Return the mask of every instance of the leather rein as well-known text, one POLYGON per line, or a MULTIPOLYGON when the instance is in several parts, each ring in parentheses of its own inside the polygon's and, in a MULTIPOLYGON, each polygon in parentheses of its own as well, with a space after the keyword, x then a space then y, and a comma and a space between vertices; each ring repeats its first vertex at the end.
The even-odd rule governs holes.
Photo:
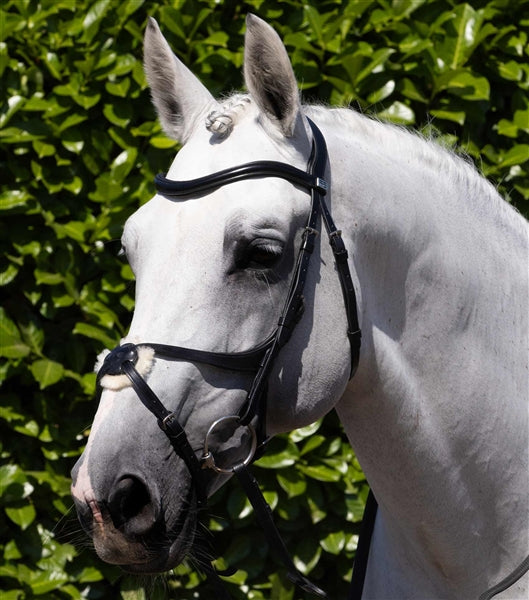
MULTIPOLYGON (((280 350, 288 341, 304 310, 303 292, 316 237, 323 221, 333 253, 336 269, 340 282, 346 311, 351 358, 350 378, 354 375, 358 365, 361 340, 355 291, 347 261, 348 255, 340 231, 336 227, 324 199, 329 187, 324 179, 328 158, 325 139, 315 124, 308 118, 313 135, 312 150, 306 172, 282 162, 268 161, 256 161, 220 171, 204 177, 186 181, 173 181, 160 174, 155 177, 155 185, 159 194, 171 199, 207 193, 219 187, 242 180, 267 177, 282 178, 308 191, 311 197, 311 205, 286 299, 276 329, 265 341, 247 351, 231 353, 212 352, 156 343, 125 344, 114 349, 106 358, 98 374, 98 383, 106 375, 126 375, 141 401, 155 416, 160 427, 168 437, 175 451, 184 461, 191 475, 198 505, 203 507, 207 501, 207 468, 220 473, 235 474, 247 494, 269 543, 286 567, 288 577, 305 591, 324 597, 325 593, 297 570, 273 522, 270 509, 248 467, 263 451, 266 444, 267 381, 280 350), (176 415, 165 407, 136 368, 140 347, 148 347, 153 351, 156 359, 184 361, 207 364, 221 369, 256 373, 245 401, 237 415, 223 416, 212 423, 205 437, 202 455, 198 457, 176 415), (217 428, 229 421, 237 427, 246 427, 249 433, 250 447, 247 458, 235 465, 224 467, 217 465, 209 446, 209 438, 217 428)), ((206 574, 216 583, 219 598, 229 598, 212 566, 206 566, 206 574)), ((365 571, 360 574, 360 595, 365 571)))

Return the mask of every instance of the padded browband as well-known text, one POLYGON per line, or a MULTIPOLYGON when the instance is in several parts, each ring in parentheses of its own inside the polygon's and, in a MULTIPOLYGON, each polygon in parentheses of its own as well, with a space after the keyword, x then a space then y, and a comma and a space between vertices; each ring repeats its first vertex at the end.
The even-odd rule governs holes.
POLYGON ((325 195, 327 189, 327 183, 319 177, 287 164, 275 161, 256 161, 219 171, 209 175, 191 180, 183 181, 168 180, 162 173, 156 175, 154 180, 157 191, 164 196, 171 198, 185 197, 196 194, 202 194, 228 184, 248 179, 267 177, 276 177, 284 179, 294 184, 310 190, 314 189, 325 195))

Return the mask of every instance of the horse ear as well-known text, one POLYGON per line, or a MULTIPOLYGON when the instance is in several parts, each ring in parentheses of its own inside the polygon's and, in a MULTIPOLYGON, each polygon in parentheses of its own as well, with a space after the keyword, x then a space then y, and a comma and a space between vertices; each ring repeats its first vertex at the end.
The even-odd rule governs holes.
POLYGON ((293 136, 296 123, 301 107, 296 79, 286 50, 279 36, 271 26, 261 19, 252 14, 248 14, 246 20, 247 28, 245 40, 244 72, 246 85, 261 111, 265 113, 271 121, 277 123, 283 134, 288 137, 293 136))
POLYGON ((213 97, 198 79, 173 53, 168 43, 162 34, 157 23, 153 18, 149 18, 144 39, 144 68, 147 80, 151 90, 151 96, 163 129, 169 137, 184 143, 189 136, 199 116, 206 110, 212 110, 213 97))

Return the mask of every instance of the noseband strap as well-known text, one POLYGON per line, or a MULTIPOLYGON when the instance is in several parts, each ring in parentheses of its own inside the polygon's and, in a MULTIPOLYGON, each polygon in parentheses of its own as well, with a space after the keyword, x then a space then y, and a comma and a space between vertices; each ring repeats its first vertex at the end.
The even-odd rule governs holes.
MULTIPOLYGON (((312 149, 307 171, 280 162, 270 161, 251 162, 190 181, 173 181, 160 174, 155 177, 157 192, 169 198, 187 198, 209 192, 225 185, 249 179, 268 177, 281 178, 310 192, 311 205, 285 303, 276 328, 268 338, 258 345, 246 351, 233 353, 219 353, 154 343, 139 344, 152 349, 156 358, 207 364, 218 368, 255 373, 245 402, 235 419, 239 426, 255 426, 259 449, 253 460, 262 452, 267 441, 266 430, 267 382, 281 348, 288 342, 304 311, 303 292, 320 220, 324 223, 332 250, 343 296, 348 326, 347 331, 351 353, 350 377, 354 375, 358 365, 361 335, 358 321, 356 295, 348 264, 348 255, 340 232, 336 227, 324 199, 329 187, 324 178, 328 157, 324 137, 314 123, 308 119, 313 135, 312 149)), ((125 374, 142 402, 156 417, 159 425, 169 438, 176 452, 184 461, 192 476, 199 505, 205 505, 207 498, 207 481, 204 468, 215 464, 208 455, 199 459, 175 415, 166 408, 136 369, 137 351, 133 344, 126 344, 113 350, 106 358, 98 374, 98 382, 106 375, 125 374)), ((310 593, 325 596, 324 592, 297 571, 273 523, 271 512, 247 466, 248 460, 231 468, 243 486, 270 543, 285 565, 292 581, 310 593)))

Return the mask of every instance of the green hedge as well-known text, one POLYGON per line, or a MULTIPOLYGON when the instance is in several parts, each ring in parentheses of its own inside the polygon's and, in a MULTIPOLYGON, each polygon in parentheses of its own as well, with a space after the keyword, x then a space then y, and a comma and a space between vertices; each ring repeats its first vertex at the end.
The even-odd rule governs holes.
MULTIPOLYGON (((270 21, 284 38, 306 99, 346 105, 394 122, 415 127, 449 144, 458 143, 515 206, 527 214, 529 195, 528 2, 516 0, 463 3, 447 0, 252 1, 50 0, 6 0, 0 10, 0 66, 2 105, 0 116, 1 228, 0 279, 3 295, 0 317, 0 438, 2 462, 0 468, 0 586, 3 600, 23 598, 212 598, 211 592, 189 566, 178 567, 173 575, 145 582, 131 578, 98 561, 76 522, 69 493, 69 471, 82 450, 95 409, 93 362, 101 348, 114 346, 127 329, 134 303, 132 273, 115 255, 124 219, 153 194, 153 174, 168 167, 177 147, 163 136, 151 106, 141 66, 141 43, 147 15, 155 16, 176 52, 216 95, 240 88, 245 13, 251 11, 270 21)), ((346 594, 367 485, 334 415, 320 423, 276 440, 256 471, 297 564, 338 599, 346 594)), ((283 571, 276 566, 236 484, 228 484, 212 499, 210 524, 224 562, 240 568, 229 584, 235 598, 290 600, 306 597, 285 581, 283 571)))

